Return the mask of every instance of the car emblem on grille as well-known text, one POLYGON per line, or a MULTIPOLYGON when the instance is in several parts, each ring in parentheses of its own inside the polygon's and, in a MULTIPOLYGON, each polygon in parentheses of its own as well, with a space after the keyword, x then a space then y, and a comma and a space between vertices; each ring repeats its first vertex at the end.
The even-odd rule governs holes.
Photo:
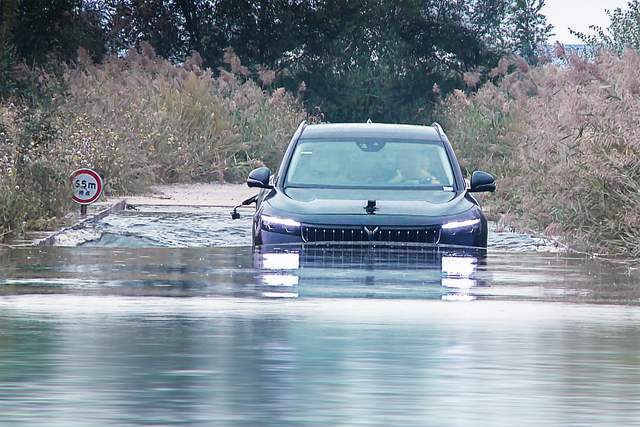
POLYGON ((367 234, 368 238, 369 241, 373 240, 374 237, 379 230, 379 227, 371 228, 367 227, 369 226, 364 226, 364 230, 367 234))

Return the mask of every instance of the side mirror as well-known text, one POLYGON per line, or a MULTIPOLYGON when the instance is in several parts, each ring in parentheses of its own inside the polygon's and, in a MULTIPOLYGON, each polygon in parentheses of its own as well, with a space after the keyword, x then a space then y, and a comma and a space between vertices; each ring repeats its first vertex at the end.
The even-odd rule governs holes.
POLYGON ((495 179, 492 175, 486 172, 482 171, 476 171, 472 174, 470 187, 469 192, 494 192, 496 188, 495 179))
POLYGON ((231 213, 231 218, 235 220, 240 218, 240 213, 236 211, 239 207, 243 206, 247 206, 251 204, 256 203, 258 199, 258 195, 255 195, 250 198, 243 201, 238 205, 234 207, 231 213))
POLYGON ((261 167, 255 169, 250 172, 247 180, 247 184, 249 187, 268 188, 273 188, 269 183, 271 172, 269 168, 265 167, 261 167))

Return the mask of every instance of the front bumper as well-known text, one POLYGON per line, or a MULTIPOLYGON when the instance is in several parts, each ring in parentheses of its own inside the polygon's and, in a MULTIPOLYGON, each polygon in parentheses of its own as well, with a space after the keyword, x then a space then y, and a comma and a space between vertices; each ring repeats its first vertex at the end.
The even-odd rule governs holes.
POLYGON ((311 224, 300 221, 300 226, 294 229, 290 227, 286 230, 280 229, 274 231, 274 227, 265 227, 258 218, 254 228, 254 245, 273 244, 304 243, 314 243, 405 244, 451 245, 486 248, 487 244, 487 222, 481 212, 475 212, 473 216, 467 215, 463 217, 448 217, 443 223, 427 225, 399 225, 377 224, 361 225, 322 224, 311 224))

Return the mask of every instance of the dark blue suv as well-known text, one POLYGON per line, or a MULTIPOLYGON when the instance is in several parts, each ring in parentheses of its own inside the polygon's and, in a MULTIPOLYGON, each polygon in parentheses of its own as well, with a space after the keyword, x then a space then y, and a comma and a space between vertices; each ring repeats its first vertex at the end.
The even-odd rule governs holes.
POLYGON ((253 223, 253 244, 307 243, 452 245, 487 247, 487 222, 477 201, 470 193, 495 191, 495 180, 490 174, 480 171, 474 172, 468 185, 447 137, 439 124, 425 126, 369 123, 355 124, 325 124, 309 125, 303 122, 292 137, 276 176, 266 166, 254 170, 249 174, 247 185, 263 189, 255 199, 257 206, 253 223))

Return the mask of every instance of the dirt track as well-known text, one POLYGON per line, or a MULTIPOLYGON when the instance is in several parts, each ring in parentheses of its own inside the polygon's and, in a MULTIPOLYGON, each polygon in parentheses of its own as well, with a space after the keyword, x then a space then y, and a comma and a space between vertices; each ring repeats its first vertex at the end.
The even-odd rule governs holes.
POLYGON ((244 184, 176 184, 172 185, 164 185, 152 187, 151 192, 147 195, 126 196, 117 198, 109 198, 108 202, 113 202, 126 197, 128 204, 137 205, 158 205, 181 206, 212 206, 231 207, 258 193, 258 190, 249 188, 244 184))

